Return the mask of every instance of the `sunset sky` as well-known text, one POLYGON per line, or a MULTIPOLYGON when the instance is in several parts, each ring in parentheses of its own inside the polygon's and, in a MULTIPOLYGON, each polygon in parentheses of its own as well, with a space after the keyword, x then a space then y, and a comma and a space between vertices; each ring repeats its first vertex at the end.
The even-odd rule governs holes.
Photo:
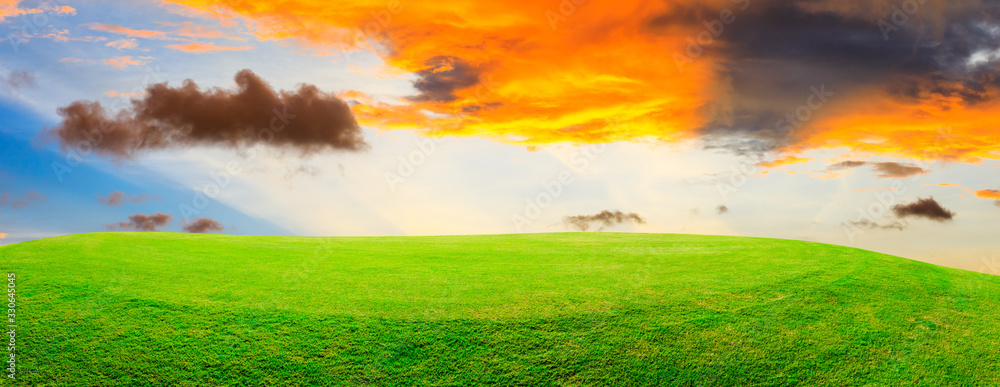
POLYGON ((589 230, 737 235, 798 239, 853 246, 959 268, 1000 273, 1000 3, 970 0, 845 1, 841 0, 639 0, 463 1, 364 0, 339 2, 300 0, 0 1, 0 245, 73 233, 123 230, 319 236, 477 234, 589 230))

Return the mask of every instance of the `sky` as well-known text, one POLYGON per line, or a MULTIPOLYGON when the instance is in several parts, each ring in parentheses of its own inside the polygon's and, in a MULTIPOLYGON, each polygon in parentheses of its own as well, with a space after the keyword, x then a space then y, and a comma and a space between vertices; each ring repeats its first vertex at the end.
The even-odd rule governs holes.
POLYGON ((952 267, 1000 274, 1000 129, 1000 3, 974 0, 839 1, 829 0, 410 1, 406 0, 313 1, 185 0, 144 1, 0 0, 0 245, 83 232, 153 231, 267 235, 336 236, 478 234, 599 231, 731 235, 805 240, 863 248, 952 267))

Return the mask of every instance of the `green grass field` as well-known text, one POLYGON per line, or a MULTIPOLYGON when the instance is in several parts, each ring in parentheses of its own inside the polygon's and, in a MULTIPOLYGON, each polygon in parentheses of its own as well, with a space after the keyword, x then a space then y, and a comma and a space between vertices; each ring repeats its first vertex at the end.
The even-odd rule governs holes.
POLYGON ((456 385, 483 384, 524 385, 1000 385, 1000 277, 952 269, 861 250, 806 242, 750 238, 647 234, 582 233, 485 236, 335 238, 250 237, 157 233, 99 233, 60 237, 0 247, 0 269, 17 274, 17 385, 47 386, 456 385))

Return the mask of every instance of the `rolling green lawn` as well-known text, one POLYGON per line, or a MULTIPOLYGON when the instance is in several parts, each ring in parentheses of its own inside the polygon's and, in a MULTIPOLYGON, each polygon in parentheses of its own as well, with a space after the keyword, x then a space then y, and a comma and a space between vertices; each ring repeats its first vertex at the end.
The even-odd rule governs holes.
POLYGON ((516 385, 999 385, 1000 379, 1000 277, 952 269, 856 249, 805 242, 767 239, 655 234, 576 233, 485 236, 335 238, 250 237, 159 233, 99 233, 60 237, 0 247, 0 270, 17 274, 17 385, 43 386, 450 385, 489 384, 516 385))

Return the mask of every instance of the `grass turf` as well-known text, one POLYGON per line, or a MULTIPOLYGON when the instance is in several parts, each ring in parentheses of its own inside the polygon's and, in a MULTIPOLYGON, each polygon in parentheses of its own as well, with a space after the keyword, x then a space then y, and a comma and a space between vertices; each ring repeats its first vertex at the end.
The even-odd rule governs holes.
POLYGON ((587 233, 480 236, 336 238, 251 237, 157 233, 101 233, 66 236, 0 247, 0 269, 17 274, 17 384, 40 386, 122 385, 221 386, 264 385, 792 385, 1000 385, 1000 277, 952 269, 861 250, 799 241, 686 235, 587 233))

